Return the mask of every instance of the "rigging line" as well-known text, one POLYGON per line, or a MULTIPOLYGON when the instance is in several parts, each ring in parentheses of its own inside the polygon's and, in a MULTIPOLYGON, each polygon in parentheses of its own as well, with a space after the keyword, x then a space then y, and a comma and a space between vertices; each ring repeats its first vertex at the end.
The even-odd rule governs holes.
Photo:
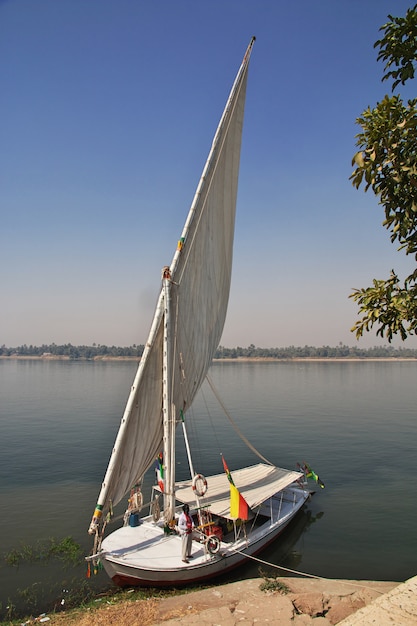
MULTIPOLYGON (((332 579, 298 571, 268 562, 248 554, 239 550, 234 549, 234 552, 238 553, 245 557, 253 560, 268 566, 302 576, 319 580, 332 582, 336 582, 336 579, 332 579)), ((385 592, 381 591, 369 586, 362 584, 355 583, 348 581, 337 579, 337 582, 343 584, 363 589, 364 587, 377 593, 383 596, 385 592)))
POLYGON ((269 465, 273 466, 273 463, 264 457, 250 442, 243 434, 227 410, 221 399, 218 394, 211 379, 207 373, 206 378, 208 383, 212 391, 223 410, 226 416, 237 434, 241 439, 256 456, 265 462, 269 465))

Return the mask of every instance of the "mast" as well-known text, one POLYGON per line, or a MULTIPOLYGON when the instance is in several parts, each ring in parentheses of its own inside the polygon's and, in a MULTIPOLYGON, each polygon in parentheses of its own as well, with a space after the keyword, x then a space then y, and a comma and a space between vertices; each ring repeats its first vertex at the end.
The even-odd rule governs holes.
POLYGON ((171 290, 171 275, 169 267, 164 267, 163 273, 164 315, 163 358, 163 378, 162 383, 163 389, 162 402, 163 420, 163 454, 165 469, 164 492, 164 514, 165 522, 168 523, 173 519, 175 510, 175 406, 173 402, 172 393, 173 364, 171 352, 171 290))
POLYGON ((247 72, 252 48, 255 40, 253 36, 248 46, 234 81, 221 117, 171 265, 163 269, 164 319, 163 360, 163 440, 165 473, 164 490, 164 517, 167 524, 175 514, 175 430, 179 414, 190 407, 210 365, 221 334, 226 313, 230 282, 238 174, 247 72))

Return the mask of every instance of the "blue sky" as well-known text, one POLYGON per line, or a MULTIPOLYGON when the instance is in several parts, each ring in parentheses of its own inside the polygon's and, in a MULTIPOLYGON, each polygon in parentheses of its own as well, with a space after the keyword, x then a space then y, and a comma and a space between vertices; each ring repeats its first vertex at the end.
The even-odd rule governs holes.
MULTIPOLYGON (((290 2, 282 0, 158 0, 0 0, 0 211, 1 345, 56 343, 126 345, 145 343, 158 293, 162 266, 170 263, 216 127, 240 61, 252 35, 257 37, 251 60, 242 150, 232 290, 222 345, 228 346, 355 345, 356 340, 350 329, 356 318, 356 305, 347 297, 354 287, 368 286, 374 278, 387 278, 392 267, 403 277, 413 268, 412 260, 397 251, 382 225, 383 211, 372 194, 354 190, 349 181, 358 128, 354 121, 368 105, 374 105, 388 91, 373 45, 389 13, 402 16, 411 4, 400 0, 301 0, 290 2)), ((358 343, 364 347, 388 343, 371 333, 358 343)), ((395 345, 417 346, 415 339, 395 345)))

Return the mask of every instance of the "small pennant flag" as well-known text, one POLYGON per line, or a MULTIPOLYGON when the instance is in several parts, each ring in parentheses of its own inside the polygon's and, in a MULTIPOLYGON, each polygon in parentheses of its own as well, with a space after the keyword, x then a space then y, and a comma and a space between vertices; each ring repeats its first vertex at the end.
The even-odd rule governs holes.
POLYGON ((326 487, 319 477, 312 469, 309 465, 304 462, 304 466, 302 467, 298 464, 300 468, 300 469, 305 472, 306 478, 311 478, 323 489, 326 487))
POLYGON ((164 472, 163 461, 163 457, 162 453, 160 453, 157 460, 156 473, 156 477, 158 485, 162 493, 163 491, 164 493, 164 472))
POLYGON ((250 510, 248 505, 246 501, 235 485, 233 480, 229 468, 222 454, 222 459, 224 470, 230 484, 230 514, 231 518, 238 518, 244 520, 248 520, 250 510))
POLYGON ((228 479, 229 482, 233 485, 234 485, 233 479, 232 479, 230 471, 222 454, 222 459, 224 470, 228 479))

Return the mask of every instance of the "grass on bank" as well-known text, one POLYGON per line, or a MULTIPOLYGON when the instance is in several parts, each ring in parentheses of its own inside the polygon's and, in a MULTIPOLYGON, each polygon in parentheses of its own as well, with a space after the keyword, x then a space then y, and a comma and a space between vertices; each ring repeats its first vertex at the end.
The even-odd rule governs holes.
MULTIPOLYGON (((63 583, 58 581, 54 601, 45 602, 44 597, 46 589, 43 585, 36 583, 25 589, 16 589, 17 598, 22 609, 18 610, 12 599, 8 599, 6 606, 0 606, 1 617, 0 626, 19 626, 40 623, 43 617, 49 618, 45 623, 58 624, 62 626, 99 626, 111 624, 131 624, 133 609, 135 622, 147 626, 153 623, 157 615, 158 600, 184 594, 216 585, 197 586, 170 590, 134 588, 125 589, 115 588, 100 592, 93 588, 88 579, 83 579, 78 576, 65 583, 66 588, 62 589, 63 583), (41 609, 46 611, 40 614, 41 609)), ((69 536, 59 541, 54 538, 38 542, 33 545, 21 543, 18 547, 11 550, 3 557, 6 564, 17 569, 24 563, 41 563, 46 565, 51 559, 57 559, 66 567, 78 565, 84 561, 82 548, 69 536)), ((259 587, 263 592, 274 591, 284 594, 290 590, 279 580, 280 576, 276 573, 268 574, 259 568, 259 576, 264 580, 259 587)))
POLYGON ((46 623, 73 624, 91 626, 93 615, 95 624, 108 624, 108 610, 103 621, 98 617, 99 609, 104 606, 108 608, 135 604, 135 613, 142 626, 150 624, 156 609, 158 599, 186 593, 195 590, 195 588, 177 590, 141 589, 136 588, 126 590, 113 587, 105 591, 99 592, 91 584, 89 579, 78 576, 68 579, 68 570, 85 563, 82 547, 69 536, 59 540, 51 538, 31 544, 22 542, 2 556, 2 561, 9 567, 16 569, 26 564, 35 564, 47 565, 52 561, 59 561, 62 565, 66 581, 56 580, 54 590, 42 583, 36 582, 23 589, 16 589, 15 597, 0 603, 0 626, 18 626, 39 623, 43 616, 51 618, 46 623), (48 596, 55 596, 55 600, 44 600, 48 596))

